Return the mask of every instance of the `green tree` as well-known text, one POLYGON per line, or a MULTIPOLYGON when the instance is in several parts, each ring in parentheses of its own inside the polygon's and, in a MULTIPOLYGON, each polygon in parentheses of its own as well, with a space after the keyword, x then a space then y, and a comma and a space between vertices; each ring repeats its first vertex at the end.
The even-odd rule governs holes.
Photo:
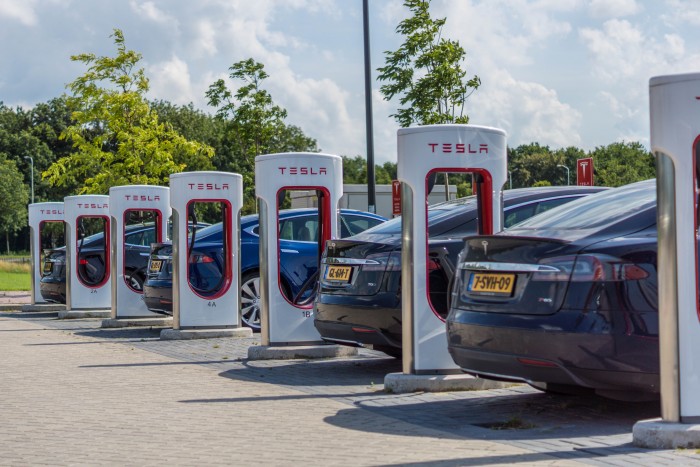
POLYGON ((73 94, 67 100, 72 113, 73 124, 65 129, 61 136, 73 144, 74 152, 61 158, 49 167, 43 175, 52 185, 61 186, 79 184, 81 193, 107 193, 111 186, 135 184, 153 184, 158 185, 166 183, 171 173, 179 172, 192 164, 200 168, 205 160, 213 156, 213 149, 200 143, 189 141, 173 130, 172 126, 159 122, 157 113, 151 109, 145 95, 149 89, 149 83, 143 69, 137 67, 141 58, 140 54, 127 49, 122 31, 116 28, 112 34, 117 50, 116 57, 102 56, 86 53, 72 56, 70 60, 86 64, 88 71, 67 86, 73 94))
POLYGON ((206 93, 209 105, 217 108, 216 115, 224 120, 229 120, 232 124, 232 130, 243 154, 254 157, 267 152, 271 142, 284 124, 287 114, 286 110, 274 103, 271 96, 267 90, 263 89, 262 82, 270 76, 264 71, 264 65, 250 58, 235 63, 229 68, 230 72, 229 77, 235 81, 242 81, 243 85, 233 93, 228 88, 224 80, 220 79, 211 85, 206 93))
POLYGON ((594 169, 594 183, 599 186, 615 187, 651 178, 656 176, 654 156, 638 142, 617 142, 604 146, 598 147, 589 153, 593 159, 594 169))
POLYGON ((0 203, 0 233, 5 233, 6 247, 7 253, 10 253, 10 235, 26 226, 28 214, 27 208, 28 198, 28 191, 23 179, 22 175, 19 171, 14 161, 8 160, 6 154, 0 153, 0 179, 2 182, 0 185, 0 199, 2 199, 2 203, 0 203))
POLYGON ((466 100, 480 85, 480 79, 476 75, 466 80, 466 71, 461 67, 465 61, 466 52, 457 41, 449 40, 442 37, 442 30, 447 18, 432 19, 429 12, 430 0, 404 0, 404 4, 414 15, 400 22, 396 31, 407 38, 397 51, 385 51, 385 66, 378 68, 380 81, 385 82, 379 89, 387 101, 398 95, 401 106, 393 116, 402 127, 408 127, 412 124, 468 123, 469 119, 464 110, 466 100))
POLYGON ((220 141, 221 149, 215 160, 218 167, 223 170, 239 173, 243 176, 244 190, 244 212, 255 212, 255 202, 254 159, 256 155, 283 152, 318 152, 316 140, 306 136, 300 128, 285 123, 287 113, 285 109, 275 104, 269 92, 263 88, 263 83, 269 76, 264 69, 264 65, 251 58, 234 63, 229 69, 231 81, 243 83, 233 92, 222 78, 210 85, 206 93, 209 105, 216 108, 216 116, 225 126, 224 135, 220 141))

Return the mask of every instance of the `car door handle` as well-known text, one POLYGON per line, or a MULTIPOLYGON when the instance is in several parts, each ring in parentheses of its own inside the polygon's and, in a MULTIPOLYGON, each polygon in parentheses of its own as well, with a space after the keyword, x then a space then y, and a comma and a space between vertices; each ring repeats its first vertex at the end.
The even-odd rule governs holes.
POLYGON ((283 253, 294 253, 298 254, 299 252, 298 250, 282 249, 279 250, 283 253))

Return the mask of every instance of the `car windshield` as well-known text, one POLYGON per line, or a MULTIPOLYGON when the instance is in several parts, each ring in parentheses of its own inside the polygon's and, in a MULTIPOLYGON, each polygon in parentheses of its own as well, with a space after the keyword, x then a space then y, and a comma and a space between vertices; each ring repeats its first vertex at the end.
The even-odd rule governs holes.
MULTIPOLYGON (((454 211, 458 209, 462 210, 467 206, 471 206, 476 207, 476 196, 469 196, 432 205, 428 209, 428 226, 431 227, 445 217, 450 217, 454 211)), ((364 231, 365 234, 393 234, 397 235, 401 234, 401 217, 399 216, 364 231)))
POLYGON ((588 234, 597 232, 627 219, 643 210, 656 206, 656 196, 655 179, 652 179, 605 191, 582 198, 549 210, 545 214, 532 217, 508 229, 509 232, 517 231, 518 236, 523 230, 578 230, 588 234))

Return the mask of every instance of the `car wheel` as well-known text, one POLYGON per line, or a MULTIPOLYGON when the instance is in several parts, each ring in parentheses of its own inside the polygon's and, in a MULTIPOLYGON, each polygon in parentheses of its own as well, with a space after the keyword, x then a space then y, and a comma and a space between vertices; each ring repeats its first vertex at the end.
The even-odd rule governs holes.
POLYGON ((136 291, 141 292, 143 291, 143 280, 138 273, 134 274, 130 272, 124 275, 124 277, 127 284, 130 288, 136 291))
POLYGON ((246 273, 241 280, 241 317, 243 324, 249 327, 255 331, 259 331, 261 326, 260 321, 260 279, 259 272, 255 271, 246 273))

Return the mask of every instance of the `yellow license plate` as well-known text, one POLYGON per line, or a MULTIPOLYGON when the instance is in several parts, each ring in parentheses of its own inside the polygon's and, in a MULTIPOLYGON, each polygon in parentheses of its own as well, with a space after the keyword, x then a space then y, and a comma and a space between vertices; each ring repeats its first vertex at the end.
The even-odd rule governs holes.
POLYGON ((352 271, 352 267, 348 266, 339 266, 331 265, 327 267, 325 274, 325 280, 335 281, 348 282, 350 278, 352 271))
POLYGON ((160 271, 162 263, 162 261, 160 260, 152 260, 150 264, 149 270, 152 272, 156 272, 160 271))
POLYGON ((473 273, 468 284, 468 291, 474 293, 494 295, 511 295, 515 284, 515 274, 509 274, 475 273, 473 273))

